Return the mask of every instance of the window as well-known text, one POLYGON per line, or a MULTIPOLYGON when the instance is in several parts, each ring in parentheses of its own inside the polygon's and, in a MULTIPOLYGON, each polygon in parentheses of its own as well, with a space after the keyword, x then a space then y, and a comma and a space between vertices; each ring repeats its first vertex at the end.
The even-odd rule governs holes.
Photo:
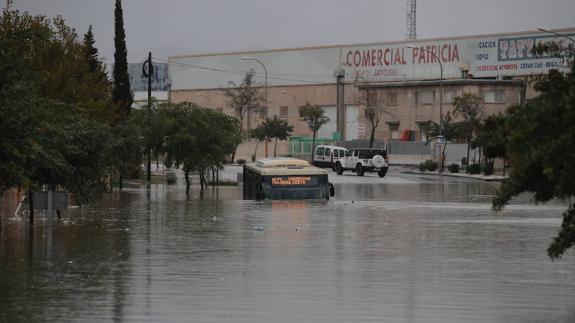
POLYGON ((318 148, 317 148, 316 152, 316 156, 323 156, 324 154, 324 148, 322 147, 318 148))
POLYGON ((387 105, 393 106, 397 105, 397 93, 387 93, 387 105))
POLYGON ((416 105, 429 105, 433 104, 433 100, 434 92, 432 91, 419 91, 421 92, 417 92, 416 99, 416 105))
POLYGON ((341 157, 340 156, 339 154, 339 150, 338 149, 334 149, 333 154, 334 152, 334 157, 337 158, 341 157))
POLYGON ((494 90, 490 91, 487 91, 483 93, 483 99, 484 103, 491 103, 500 104, 505 103, 505 91, 503 90, 494 90))
POLYGON ((330 148, 326 148, 324 154, 324 156, 330 156, 331 152, 330 148))
POLYGON ((369 91, 368 89, 367 93, 368 99, 368 105, 371 106, 377 106, 378 95, 377 95, 378 93, 374 91, 369 91))
POLYGON ((400 139, 399 127, 399 123, 395 123, 391 124, 388 124, 389 129, 390 133, 390 139, 400 139))
POLYGON ((288 116, 288 107, 286 106, 281 106, 280 109, 280 117, 283 118, 287 118, 288 116))

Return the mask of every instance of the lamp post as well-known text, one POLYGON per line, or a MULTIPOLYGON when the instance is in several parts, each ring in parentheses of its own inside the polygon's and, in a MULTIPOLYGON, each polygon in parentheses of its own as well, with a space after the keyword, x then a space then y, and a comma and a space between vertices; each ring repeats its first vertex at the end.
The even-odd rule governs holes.
MULTIPOLYGON (((265 112, 267 116, 268 102, 268 75, 267 70, 265 66, 259 59, 246 56, 245 56, 241 59, 246 60, 250 60, 258 62, 262 67, 264 69, 265 77, 265 94, 264 92, 265 98, 265 112)), ((268 155, 268 143, 266 140, 265 145, 265 156, 267 159, 268 155)), ((249 110, 248 113, 248 128, 249 130, 250 119, 249 110)))
POLYGON ((420 48, 413 44, 407 44, 406 47, 408 48, 421 50, 425 52, 430 53, 436 60, 439 64, 440 68, 440 100, 439 104, 440 112, 439 124, 440 132, 440 136, 444 135, 443 134, 443 123, 442 119, 443 113, 442 114, 443 108, 443 66, 439 57, 432 51, 426 49, 422 47, 420 48))
POLYGON ((265 101, 266 109, 267 111, 268 105, 268 75, 267 70, 265 66, 259 59, 246 56, 245 56, 241 59, 246 60, 250 60, 258 62, 262 67, 264 71, 265 77, 265 101))
MULTIPOLYGON (((567 35, 560 33, 554 31, 549 28, 541 26, 540 26, 536 29, 542 32, 549 33, 560 37, 565 38, 575 43, 575 39, 567 35)), ((563 68, 563 74, 565 77, 568 63, 567 65, 566 49, 563 52, 563 68)))
MULTIPOLYGON (((439 123, 439 130, 438 143, 441 139, 443 145, 445 145, 443 133, 443 93, 443 66, 439 57, 434 52, 429 50, 422 47, 418 48, 415 44, 406 44, 407 49, 408 48, 421 50, 428 53, 432 55, 439 64, 440 68, 440 87, 439 106, 440 110, 439 123)), ((444 151, 442 151, 440 158, 441 164, 439 170, 440 174, 443 170, 444 156, 444 151)))

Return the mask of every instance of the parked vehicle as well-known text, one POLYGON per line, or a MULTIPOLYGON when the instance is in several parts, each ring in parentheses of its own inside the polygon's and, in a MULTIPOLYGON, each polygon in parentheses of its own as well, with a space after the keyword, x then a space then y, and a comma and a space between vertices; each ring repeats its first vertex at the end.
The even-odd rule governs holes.
POLYGON ((315 149, 314 157, 311 163, 315 166, 325 168, 331 168, 335 171, 335 166, 338 161, 349 153, 347 149, 343 147, 326 145, 318 145, 315 149))
POLYGON ((339 159, 336 163, 335 171, 338 175, 342 175, 344 171, 354 171, 359 176, 363 176, 365 172, 377 172, 380 177, 384 177, 388 170, 389 166, 388 162, 387 151, 383 149, 375 149, 363 148, 361 149, 353 149, 349 151, 349 155, 339 159))

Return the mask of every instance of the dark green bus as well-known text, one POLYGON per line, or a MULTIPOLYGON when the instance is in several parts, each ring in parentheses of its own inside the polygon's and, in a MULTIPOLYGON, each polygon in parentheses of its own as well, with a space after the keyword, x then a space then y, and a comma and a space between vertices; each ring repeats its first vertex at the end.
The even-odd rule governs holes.
POLYGON ((328 180, 328 175, 326 171, 311 165, 306 161, 293 158, 271 158, 267 159, 262 159, 254 163, 245 164, 243 170, 243 199, 268 200, 329 200, 329 198, 334 196, 334 187, 328 180))

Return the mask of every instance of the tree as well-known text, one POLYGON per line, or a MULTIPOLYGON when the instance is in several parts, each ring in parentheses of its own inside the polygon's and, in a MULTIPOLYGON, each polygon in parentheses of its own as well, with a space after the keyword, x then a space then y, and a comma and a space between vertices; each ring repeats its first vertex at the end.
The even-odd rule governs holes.
POLYGON ((270 139, 268 136, 266 129, 266 125, 262 122, 259 126, 251 130, 250 131, 250 138, 254 139, 256 142, 256 144, 253 156, 252 161, 255 161, 259 144, 264 141, 269 141, 270 139))
POLYGON ((460 97, 455 97, 453 101, 454 109, 454 115, 463 117, 462 134, 465 138, 468 144, 467 147, 467 162, 469 163, 470 142, 472 141, 480 121, 483 115, 484 111, 483 103, 481 97, 470 93, 465 93, 460 97))
POLYGON ((106 124, 96 117, 109 101, 106 81, 96 81, 92 76, 84 56, 84 48, 73 29, 67 26, 62 18, 48 19, 43 16, 33 16, 6 8, 0 18, 0 134, 2 138, 0 145, 0 187, 32 189, 41 185, 60 186, 77 195, 80 202, 88 202, 108 190, 110 133, 106 124))
POLYGON ((477 133, 472 143, 475 146, 480 148, 483 153, 485 164, 488 167, 493 165, 493 158, 506 158, 506 151, 505 147, 507 142, 507 137, 509 134, 509 130, 506 124, 507 115, 499 113, 501 114, 488 116, 483 122, 479 122, 476 128, 477 133))
POLYGON ((380 124, 381 119, 381 115, 383 111, 383 107, 378 105, 377 98, 377 94, 374 90, 366 89, 360 94, 359 103, 365 107, 365 117, 367 121, 369 129, 370 135, 370 139, 369 148, 372 148, 375 141, 375 133, 380 124))
POLYGON ((274 116, 272 119, 268 118, 262 123, 265 135, 265 137, 271 139, 275 139, 274 148, 274 157, 277 157, 277 143, 278 139, 281 140, 286 140, 290 136, 294 129, 293 126, 288 123, 288 121, 274 116))
POLYGON ((186 193, 189 193, 191 183, 190 172, 197 172, 200 176, 200 182, 202 190, 208 184, 204 176, 213 168, 221 168, 226 156, 231 154, 240 141, 238 134, 239 124, 236 119, 209 109, 203 108, 191 103, 182 103, 173 105, 164 105, 159 108, 157 113, 164 116, 154 119, 154 123, 163 120, 165 129, 163 135, 165 162, 168 167, 182 167, 186 181, 186 193))
MULTIPOLYGON (((262 94, 260 94, 258 89, 253 86, 253 81, 254 71, 250 70, 245 76, 242 83, 238 87, 232 82, 229 82, 232 87, 224 89, 224 95, 228 98, 230 107, 236 112, 239 123, 239 135, 243 142, 246 136, 244 128, 245 119, 250 117, 252 113, 265 113, 265 100, 262 94)), ((232 155, 231 161, 235 160, 235 154, 237 146, 232 155)), ((249 119, 246 126, 249 131, 249 119)))
MULTIPOLYGON (((539 92, 539 96, 530 100, 523 106, 509 109, 509 118, 506 123, 511 132, 507 137, 508 142, 506 146, 508 158, 512 166, 509 178, 504 180, 493 201, 493 207, 497 210, 502 208, 515 196, 523 192, 532 192, 536 202, 545 202, 555 198, 571 200, 575 195, 575 133, 573 125, 575 124, 575 74, 571 73, 564 77, 558 70, 552 70, 546 75, 541 77, 535 84, 534 89, 539 92)), ((568 208, 563 215, 563 221, 559 232, 547 250, 548 255, 553 259, 558 258, 575 243, 575 203, 571 202, 568 208)), ((575 70, 575 64, 571 62, 571 71, 575 70)))
POLYGON ((130 113, 133 100, 129 79, 127 59, 127 53, 123 17, 123 12, 121 4, 121 0, 116 0, 115 5, 115 35, 114 39, 115 45, 114 59, 113 76, 113 83, 112 100, 117 106, 118 110, 121 115, 126 116, 130 113))
POLYGON ((443 171, 445 158, 445 153, 448 142, 462 137, 462 134, 464 130, 462 123, 455 122, 450 112, 447 112, 443 117, 440 125, 434 122, 430 126, 429 134, 433 137, 443 136, 445 140, 445 144, 443 144, 442 149, 440 153, 440 171, 443 171))
POLYGON ((92 25, 90 25, 88 31, 84 36, 83 40, 85 56, 88 63, 90 72, 95 73, 98 71, 102 70, 102 64, 99 58, 98 50, 95 46, 95 42, 94 35, 92 29, 92 25))
POLYGON ((313 161, 315 150, 315 142, 317 131, 324 125, 329 122, 329 117, 325 116, 325 112, 322 108, 317 105, 311 105, 309 102, 299 108, 299 113, 301 120, 306 122, 308 127, 313 133, 312 142, 312 159, 313 161))

